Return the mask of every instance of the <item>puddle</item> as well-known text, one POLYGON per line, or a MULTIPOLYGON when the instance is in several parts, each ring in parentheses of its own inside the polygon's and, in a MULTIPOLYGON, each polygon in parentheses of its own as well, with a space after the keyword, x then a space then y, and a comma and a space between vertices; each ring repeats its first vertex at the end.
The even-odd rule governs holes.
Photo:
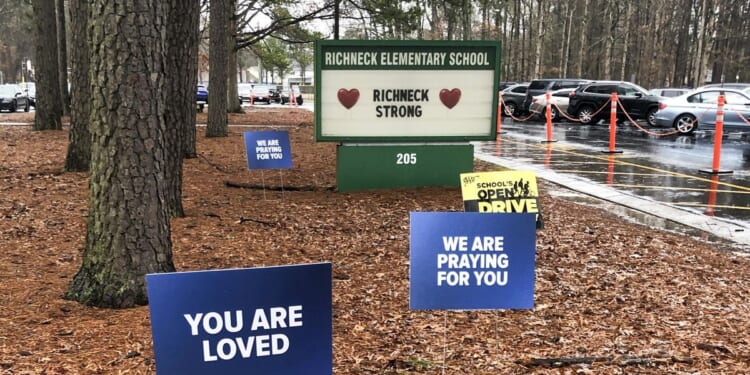
POLYGON ((690 227, 670 220, 606 201, 595 197, 583 194, 567 189, 560 187, 556 187, 552 189, 547 190, 551 196, 564 199, 589 206, 599 208, 616 215, 629 222, 643 225, 677 234, 689 236, 693 238, 713 244, 719 249, 724 251, 733 252, 743 256, 750 256, 750 245, 740 244, 695 228, 690 227))

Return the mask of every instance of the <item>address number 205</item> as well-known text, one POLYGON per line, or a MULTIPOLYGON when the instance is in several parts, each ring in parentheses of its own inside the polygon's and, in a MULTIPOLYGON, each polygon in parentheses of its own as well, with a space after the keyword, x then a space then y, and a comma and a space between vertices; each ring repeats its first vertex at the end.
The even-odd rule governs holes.
POLYGON ((415 153, 397 153, 396 156, 396 164, 399 165, 413 165, 417 163, 417 154, 415 153))

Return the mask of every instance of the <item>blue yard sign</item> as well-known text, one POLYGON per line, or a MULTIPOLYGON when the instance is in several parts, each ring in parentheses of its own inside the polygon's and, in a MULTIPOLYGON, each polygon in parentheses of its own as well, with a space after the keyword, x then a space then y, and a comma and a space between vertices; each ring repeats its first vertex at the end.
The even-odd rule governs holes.
POLYGON ((428 212, 412 212, 410 218, 410 309, 458 309, 462 310, 495 309, 533 309, 535 270, 535 249, 536 233, 535 214, 527 213, 428 212))
POLYGON ((146 275, 157 373, 161 375, 249 374, 284 375, 332 374, 332 306, 331 263, 243 269, 154 274, 146 275))
POLYGON ((288 169, 292 167, 292 159, 289 135, 287 131, 257 131, 253 132, 244 132, 244 138, 247 157, 248 169, 288 169))

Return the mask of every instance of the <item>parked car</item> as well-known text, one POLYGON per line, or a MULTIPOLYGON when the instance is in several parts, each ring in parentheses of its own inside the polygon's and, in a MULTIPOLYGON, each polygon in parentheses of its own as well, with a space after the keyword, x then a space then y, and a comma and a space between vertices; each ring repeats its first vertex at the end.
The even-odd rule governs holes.
MULTIPOLYGON (((558 111, 567 111, 569 100, 569 96, 575 89, 571 88, 567 88, 554 91, 550 93, 550 101, 552 105, 551 108, 551 117, 552 121, 559 121, 562 116, 558 111)), ((536 113, 538 117, 545 118, 547 102, 546 94, 538 95, 532 98, 532 102, 530 108, 530 112, 536 113)))
POLYGON ((500 81, 499 84, 498 90, 502 91, 503 90, 514 85, 518 84, 518 82, 508 81, 500 81))
POLYGON ((523 113, 528 113, 531 102, 533 97, 539 95, 546 93, 548 91, 553 91, 565 88, 576 88, 583 84, 591 82, 591 80, 579 79, 553 78, 549 79, 537 79, 530 82, 521 111, 523 113))
POLYGON ((692 90, 685 88, 657 88, 649 90, 649 95, 660 96, 665 98, 676 97, 687 93, 692 90))
POLYGON ((202 112, 204 108, 208 101, 208 91, 206 87, 202 85, 197 85, 196 96, 196 100, 197 108, 199 112, 202 112))
POLYGON ((713 84, 708 84, 700 87, 696 90, 700 89, 713 88, 719 88, 734 89, 743 90, 747 88, 750 88, 750 83, 711 83, 713 84))
POLYGON ((252 83, 238 83, 238 94, 242 103, 248 103, 250 102, 250 98, 251 92, 253 85, 252 83))
POLYGON ((0 110, 8 110, 15 113, 18 109, 23 108, 25 112, 29 112, 31 105, 26 94, 24 94, 23 90, 18 84, 4 84, 0 86, 0 110))
POLYGON ((276 88, 269 85, 249 83, 238 83, 238 93, 241 99, 241 102, 254 103, 252 104, 263 103, 270 104, 272 100, 272 91, 276 88))
MULTIPOLYGON (((23 91, 27 96, 29 100, 30 106, 36 107, 35 101, 35 97, 36 87, 34 82, 24 82, 26 83, 21 83, 20 85, 23 90, 23 91)), ((70 87, 68 87, 68 90, 70 90, 70 87)))
POLYGON ((714 87, 703 88, 678 97, 661 100, 655 116, 656 125, 673 127, 682 134, 690 134, 699 129, 714 129, 716 122, 716 114, 719 95, 723 92, 725 96, 724 117, 724 127, 750 131, 750 86, 743 90, 714 87))
MULTIPOLYGON (((578 118, 582 124, 594 124, 610 115, 610 108, 602 108, 610 98, 612 92, 617 92, 619 100, 628 116, 635 120, 644 119, 651 126, 655 126, 654 115, 658 109, 660 97, 649 94, 647 90, 633 83, 622 81, 595 81, 581 86, 569 94, 568 113, 578 118)), ((624 121, 627 117, 620 106, 617 107, 617 116, 619 121, 624 121)))
MULTIPOLYGON (((289 92, 290 92, 289 88, 284 88, 279 92, 280 104, 286 104, 290 102, 290 96, 289 92)), ((303 104, 303 99, 300 91, 298 86, 294 86, 292 89, 294 96, 296 104, 299 105, 303 104)))
POLYGON ((528 83, 522 83, 510 86, 503 90, 502 91, 502 98, 505 105, 501 104, 501 109, 504 114, 509 115, 514 115, 519 114, 526 96, 526 92, 528 87, 528 83))

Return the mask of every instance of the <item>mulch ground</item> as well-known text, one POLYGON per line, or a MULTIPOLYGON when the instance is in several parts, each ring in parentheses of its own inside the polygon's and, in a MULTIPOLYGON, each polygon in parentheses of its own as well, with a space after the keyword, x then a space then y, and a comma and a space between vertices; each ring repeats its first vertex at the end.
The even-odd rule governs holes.
MULTIPOLYGON (((538 232, 535 306, 534 310, 478 311, 409 311, 409 211, 463 211, 459 188, 421 188, 342 193, 331 190, 335 185, 335 144, 314 142, 311 112, 288 109, 266 109, 230 116, 230 123, 289 127, 295 167, 282 173, 247 171, 241 128, 232 127, 227 138, 205 138, 199 128, 198 157, 185 162, 184 201, 188 217, 172 220, 174 261, 178 271, 266 266, 331 261, 333 265, 334 374, 746 374, 750 372, 750 259, 727 247, 630 223, 604 211, 550 196, 549 191, 561 188, 540 182, 546 227, 538 232), (307 191, 277 191, 228 187, 225 182, 277 185, 315 187, 307 191)), ((68 139, 67 131, 35 132, 25 126, 0 128, 0 374, 154 374, 155 370, 148 306, 113 311, 84 306, 60 297, 80 266, 87 212, 87 176, 83 173, 61 173, 68 139)), ((2 114, 0 121, 28 121, 33 114, 2 114)), ((477 171, 497 168, 477 163, 477 171)), ((205 114, 199 114, 198 123, 205 123, 205 114)))

